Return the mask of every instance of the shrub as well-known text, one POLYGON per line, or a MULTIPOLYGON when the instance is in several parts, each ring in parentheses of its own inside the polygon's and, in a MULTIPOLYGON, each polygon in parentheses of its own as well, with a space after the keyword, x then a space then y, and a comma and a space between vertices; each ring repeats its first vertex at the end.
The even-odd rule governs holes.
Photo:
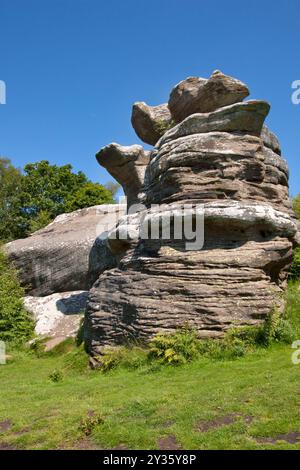
POLYGON ((18 280, 16 271, 10 266, 6 256, 0 248, 0 340, 9 342, 22 343, 33 337, 34 331, 34 322, 30 314, 23 308, 23 301, 24 291, 21 287, 18 280))
POLYGON ((159 334, 154 337, 150 344, 149 359, 157 359, 163 363, 177 365, 191 361, 197 357, 199 353, 199 342, 196 331, 187 326, 186 326, 174 333, 164 334, 159 334))

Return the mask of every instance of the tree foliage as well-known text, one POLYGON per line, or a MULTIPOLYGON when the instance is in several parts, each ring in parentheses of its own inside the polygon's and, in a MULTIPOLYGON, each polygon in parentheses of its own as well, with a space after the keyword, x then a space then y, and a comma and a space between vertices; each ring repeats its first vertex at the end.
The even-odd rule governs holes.
POLYGON ((21 171, 15 168, 8 159, 0 157, 0 237, 2 240, 6 240, 10 239, 15 227, 15 221, 14 217, 15 207, 15 199, 16 195, 20 189, 22 177, 21 171))
POLYGON ((89 181, 83 172, 73 173, 71 165, 58 166, 50 165, 47 160, 25 165, 23 173, 13 167, 8 159, 0 159, 0 213, 1 217, 0 228, 0 239, 5 241, 24 237, 48 224, 58 215, 94 205, 114 202, 112 191, 99 184, 89 181))

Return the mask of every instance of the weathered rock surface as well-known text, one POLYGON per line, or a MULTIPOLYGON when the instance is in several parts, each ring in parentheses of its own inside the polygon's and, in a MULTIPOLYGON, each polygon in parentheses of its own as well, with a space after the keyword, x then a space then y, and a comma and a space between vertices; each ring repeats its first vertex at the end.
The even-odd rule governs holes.
POLYGON ((263 123, 270 110, 270 105, 264 101, 253 100, 247 102, 239 103, 224 107, 210 113, 202 113, 194 114, 188 117, 182 122, 165 133, 158 143, 157 147, 161 146, 168 141, 177 139, 188 135, 218 131, 221 132, 235 132, 246 133, 257 136, 261 135, 263 123))
POLYGON ((115 143, 113 143, 99 150, 96 156, 98 162, 102 166, 122 185, 127 199, 128 206, 139 203, 139 195, 143 189, 144 180, 146 168, 150 157, 150 152, 145 151, 142 146, 136 145, 126 147, 115 143))
POLYGON ((134 129, 141 140, 147 144, 154 145, 170 126, 172 118, 167 104, 164 104, 152 107, 143 102, 138 102, 133 105, 131 121, 134 129))
POLYGON ((98 277, 101 272, 114 266, 116 262, 104 240, 106 232, 116 225, 118 219, 126 213, 126 205, 102 205, 80 210, 59 216, 49 225, 43 229, 36 232, 31 236, 25 239, 16 240, 5 245, 5 249, 10 259, 19 271, 19 278, 29 294, 33 296, 45 296, 53 293, 80 290, 88 290, 98 277))
POLYGON ((274 307, 283 308, 282 292, 286 284, 288 270, 293 257, 293 247, 299 243, 299 231, 288 193, 288 169, 286 161, 282 157, 278 139, 263 125, 270 106, 264 101, 239 102, 249 93, 244 85, 217 75, 208 81, 201 79, 185 81, 172 95, 178 98, 173 109, 184 111, 185 115, 177 115, 177 120, 185 119, 163 135, 152 152, 142 182, 144 207, 135 213, 122 217, 117 226, 108 232, 107 244, 117 260, 117 266, 102 273, 90 291, 86 314, 86 345, 92 357, 101 354, 103 347, 132 340, 148 340, 159 331, 170 331, 187 322, 196 328, 201 337, 217 337, 233 326, 256 325, 264 321, 274 307), (212 84, 221 82, 220 88, 212 84), (190 230, 185 230, 189 220, 190 230))
POLYGON ((190 115, 197 113, 206 113, 214 111, 219 108, 240 102, 249 95, 249 91, 246 85, 239 81, 231 77, 225 75, 219 71, 215 71, 208 80, 198 77, 189 77, 175 86, 171 93, 168 105, 173 118, 176 122, 180 122, 190 115))
POLYGON ((281 157, 265 146, 260 138, 255 136, 221 132, 210 132, 201 134, 192 134, 165 142, 168 132, 161 141, 161 147, 153 152, 148 170, 149 182, 147 193, 147 204, 168 203, 187 200, 196 203, 200 203, 222 199, 232 199, 242 201, 254 201, 271 203, 276 209, 293 214, 292 205, 288 195, 288 169, 286 161, 281 157))
POLYGON ((36 297, 28 296, 24 298, 24 305, 28 312, 30 312, 36 322, 35 331, 38 335, 46 337, 53 337, 61 339, 76 335, 78 331, 80 323, 83 318, 83 313, 86 306, 88 295, 88 291, 75 291, 73 292, 56 293, 45 297, 36 297))
POLYGON ((270 131, 267 126, 264 125, 262 129, 261 136, 265 146, 269 148, 273 151, 279 155, 281 155, 281 147, 278 139, 275 134, 270 131))

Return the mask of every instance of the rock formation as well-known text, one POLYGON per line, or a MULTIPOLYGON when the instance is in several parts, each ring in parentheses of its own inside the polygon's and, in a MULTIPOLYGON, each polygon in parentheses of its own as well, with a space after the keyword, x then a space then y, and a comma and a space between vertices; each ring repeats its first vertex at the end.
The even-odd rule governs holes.
POLYGON ((48 226, 36 232, 27 238, 14 241, 6 244, 4 248, 8 255, 10 260, 18 270, 20 281, 30 296, 46 296, 54 293, 83 290, 88 290, 96 280, 101 272, 108 268, 113 267, 116 263, 111 252, 107 248, 105 241, 105 232, 115 226, 118 220, 126 211, 126 205, 111 204, 95 206, 59 216, 48 226))
POLYGON ((39 336, 54 338, 47 342, 46 348, 51 348, 67 337, 76 335, 87 302, 88 290, 97 279, 102 272, 117 265, 117 259, 108 247, 107 240, 107 233, 115 227, 118 221, 126 212, 126 204, 111 204, 109 205, 100 205, 58 216, 52 223, 25 239, 16 240, 5 245, 4 248, 10 260, 17 269, 21 283, 26 289, 27 295, 24 299, 24 306, 33 316, 36 322, 35 331, 39 336))
MULTIPOLYGON (((278 139, 263 125, 270 108, 265 101, 242 101, 250 93, 245 84, 216 71, 209 79, 189 78, 174 88, 168 104, 172 120, 178 124, 161 135, 153 133, 154 116, 150 109, 136 106, 133 122, 139 136, 156 145, 147 159, 131 158, 132 152, 114 144, 98 153, 98 161, 107 168, 112 168, 112 175, 123 184, 126 195, 133 189, 130 199, 145 205, 130 211, 108 234, 108 246, 117 260, 117 266, 103 271, 90 291, 85 322, 86 345, 92 357, 101 354, 103 347, 122 343, 131 340, 148 340, 159 331, 170 331, 187 322, 198 330, 200 337, 218 337, 232 326, 255 325, 263 321, 274 307, 282 308, 282 295, 296 242, 297 226, 288 193, 288 170, 286 161, 282 158, 278 139), (184 232, 180 238, 175 230, 189 217, 197 233, 197 222, 205 237, 199 245, 184 232), (157 222, 150 237, 145 236, 150 224, 157 222), (163 204, 163 209, 152 205, 163 204)), ((164 104, 162 105, 169 125, 171 121, 164 104)), ((141 147, 133 154, 144 155, 141 147)))

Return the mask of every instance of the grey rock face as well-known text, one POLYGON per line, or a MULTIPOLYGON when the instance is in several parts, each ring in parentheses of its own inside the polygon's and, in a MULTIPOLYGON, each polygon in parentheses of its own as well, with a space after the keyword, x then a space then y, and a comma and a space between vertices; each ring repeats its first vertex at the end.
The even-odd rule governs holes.
POLYGON ((168 104, 170 110, 173 118, 176 122, 180 122, 187 117, 196 113, 206 113, 214 111, 219 108, 233 104, 241 101, 249 95, 249 91, 246 85, 239 81, 231 77, 225 75, 219 71, 215 71, 208 80, 198 77, 190 77, 176 85, 172 91, 170 97, 168 104))
POLYGON ((232 326, 259 325, 275 307, 283 308, 282 293, 286 285, 288 270, 293 257, 293 247, 299 243, 299 230, 288 192, 288 169, 286 161, 282 157, 278 140, 263 124, 270 106, 264 101, 239 102, 249 93, 247 87, 217 73, 210 80, 192 79, 184 82, 173 95, 179 100, 173 109, 184 111, 176 120, 185 119, 163 135, 150 155, 143 182, 143 199, 145 207, 120 219, 118 225, 107 234, 107 245, 117 259, 117 266, 102 273, 90 291, 86 313, 86 345, 91 355, 97 357, 105 346, 119 344, 132 340, 148 340, 158 332, 171 331, 187 322, 197 329, 200 337, 219 337, 232 326), (201 243, 194 243, 185 231, 178 237, 178 228, 189 217, 201 243), (198 220, 202 221, 199 234, 195 228, 198 220), (188 105, 183 107, 184 96, 188 105), (223 85, 215 88, 214 83, 223 85))
POLYGON ((36 334, 46 337, 57 337, 62 339, 76 335, 86 306, 88 296, 88 292, 84 291, 76 291, 72 292, 57 293, 44 297, 34 297, 28 296, 24 298, 24 305, 27 311, 31 313, 36 323, 35 330, 36 334))
POLYGON ((115 261, 103 240, 105 233, 115 226, 118 220, 126 211, 126 205, 102 205, 76 211, 72 213, 59 216, 49 225, 43 229, 36 232, 31 236, 25 239, 16 240, 5 245, 5 249, 10 259, 19 271, 19 278, 29 294, 33 296, 45 296, 53 293, 80 290, 88 290, 98 277, 101 272, 114 266, 115 261))
POLYGON ((170 125, 172 118, 167 104, 164 104, 152 107, 143 102, 138 102, 133 105, 131 121, 134 129, 141 140, 146 143, 154 146, 159 139, 163 135, 170 125))
POLYGON ((99 150, 96 156, 98 162, 102 166, 122 185, 127 198, 128 206, 139 203, 139 195, 143 188, 145 173, 147 165, 149 162, 150 152, 145 151, 142 146, 136 145, 126 147, 115 143, 113 143, 99 150))
POLYGON ((279 155, 281 155, 281 147, 278 139, 275 134, 270 131, 267 126, 264 125, 262 129, 261 136, 265 146, 271 149, 271 150, 279 155))

